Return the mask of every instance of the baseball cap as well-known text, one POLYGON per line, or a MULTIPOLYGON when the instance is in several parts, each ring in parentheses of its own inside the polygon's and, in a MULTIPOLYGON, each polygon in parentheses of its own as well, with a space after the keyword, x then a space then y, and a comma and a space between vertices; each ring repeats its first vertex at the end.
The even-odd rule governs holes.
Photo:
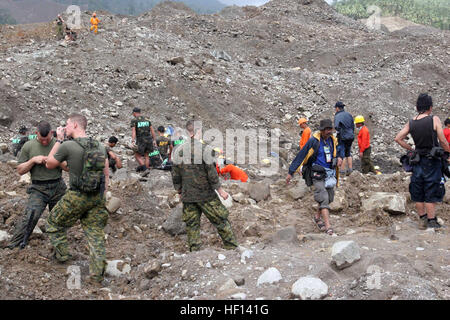
POLYGON ((324 130, 326 128, 333 128, 333 125, 331 120, 329 119, 324 119, 320 121, 319 130, 324 130))
POLYGON ((137 107, 133 108, 133 112, 132 110, 133 114, 134 112, 139 113, 141 112, 141 109, 137 107))
POLYGON ((335 104, 335 108, 336 107, 341 109, 344 108, 345 104, 343 102, 339 101, 335 104))

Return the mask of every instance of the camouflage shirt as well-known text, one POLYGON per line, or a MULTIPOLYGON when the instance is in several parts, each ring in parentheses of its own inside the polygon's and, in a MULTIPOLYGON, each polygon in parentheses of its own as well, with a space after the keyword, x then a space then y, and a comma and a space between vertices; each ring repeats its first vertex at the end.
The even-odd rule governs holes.
POLYGON ((174 187, 177 191, 181 191, 181 198, 182 202, 186 203, 210 201, 217 198, 216 190, 220 187, 220 182, 214 163, 206 164, 203 159, 199 164, 195 164, 194 150, 198 149, 202 151, 203 154, 209 153, 213 155, 214 151, 209 146, 202 144, 197 140, 192 139, 190 143, 185 143, 179 146, 178 154, 181 158, 185 152, 189 152, 189 147, 191 151, 190 159, 186 159, 187 157, 181 161, 174 160, 174 165, 172 169, 172 178, 174 187))

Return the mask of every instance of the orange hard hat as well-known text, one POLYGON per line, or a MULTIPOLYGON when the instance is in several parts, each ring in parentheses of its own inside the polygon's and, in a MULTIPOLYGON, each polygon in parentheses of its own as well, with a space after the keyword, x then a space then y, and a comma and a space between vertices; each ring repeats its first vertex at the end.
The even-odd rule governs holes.
POLYGON ((307 119, 305 118, 301 118, 298 120, 298 124, 301 125, 302 123, 306 123, 307 121, 307 119))

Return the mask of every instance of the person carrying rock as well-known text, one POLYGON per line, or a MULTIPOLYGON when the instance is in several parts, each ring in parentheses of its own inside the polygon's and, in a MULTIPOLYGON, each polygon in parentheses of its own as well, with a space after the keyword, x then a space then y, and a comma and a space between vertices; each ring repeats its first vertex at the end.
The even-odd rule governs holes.
POLYGON ((348 175, 350 175, 353 170, 352 165, 351 149, 354 138, 354 129, 355 127, 352 115, 344 110, 345 104, 339 101, 335 105, 335 109, 334 126, 337 132, 338 146, 338 154, 343 160, 340 170, 348 175), (347 171, 345 170, 346 164, 348 168, 347 171))
POLYGON ((54 258, 61 263, 68 261, 71 257, 69 250, 66 231, 79 220, 87 239, 90 257, 89 263, 90 283, 97 284, 103 280, 106 265, 105 238, 104 230, 108 219, 108 213, 105 207, 105 196, 109 180, 109 165, 105 148, 102 143, 86 136, 87 119, 83 115, 74 113, 69 115, 65 128, 57 127, 57 141, 50 152, 46 165, 48 169, 56 168, 62 162, 67 161, 69 169, 70 188, 63 197, 50 212, 46 224, 46 232, 49 236, 50 241, 55 250, 54 258), (74 139, 70 141, 62 141, 64 134, 74 139))
POLYGON ((63 27, 64 21, 61 16, 62 15, 58 15, 56 20, 55 21, 57 28, 57 40, 62 40, 64 38, 63 27))
POLYGON ((433 104, 432 99, 428 94, 423 93, 419 95, 416 104, 416 108, 418 115, 408 121, 401 131, 395 136, 395 141, 403 148, 414 153, 412 167, 412 174, 409 186, 409 191, 424 228, 432 228, 436 229, 441 227, 437 220, 435 213, 436 207, 436 203, 442 202, 445 192, 443 169, 443 160, 444 152, 450 152, 449 144, 445 138, 439 117, 432 115, 432 108, 433 104), (405 140, 410 133, 414 142, 415 148, 409 145, 405 140))
POLYGON ((95 12, 94 12, 90 20, 91 26, 90 31, 92 32, 93 30, 96 35, 98 31, 98 25, 100 21, 97 16, 95 12))
POLYGON ((226 200, 229 196, 221 187, 219 178, 214 164, 213 164, 215 152, 206 144, 202 144, 199 140, 195 138, 194 125, 192 121, 188 121, 186 127, 191 139, 176 147, 179 148, 173 158, 172 179, 175 190, 181 195, 181 200, 183 204, 183 211, 182 218, 186 225, 189 250, 194 251, 200 250, 201 245, 200 232, 200 228, 201 214, 204 213, 208 219, 216 228, 221 238, 226 249, 233 249, 239 247, 228 218, 229 213, 216 194, 216 190, 221 197, 226 200), (194 156, 199 150, 203 154, 194 156))
POLYGON ((31 140, 25 143, 19 156, 17 171, 22 176, 30 171, 31 179, 31 184, 26 191, 29 195, 24 217, 21 222, 16 225, 14 233, 9 243, 8 248, 12 249, 20 245, 24 239, 27 228, 31 231, 34 229, 47 205, 50 211, 62 197, 66 191, 66 186, 62 177, 62 169, 67 170, 66 162, 61 164, 52 169, 46 168, 47 157, 56 142, 51 131, 51 125, 46 121, 40 121, 37 127, 37 139, 31 140))
POLYGON ((370 172, 377 174, 381 174, 381 172, 375 169, 372 162, 370 155, 371 154, 370 135, 369 131, 365 123, 365 119, 361 114, 355 117, 354 123, 359 130, 358 136, 359 156, 361 160, 361 170, 364 175, 370 172))
POLYGON ((139 165, 136 172, 145 171, 150 168, 150 159, 149 154, 157 147, 155 134, 153 128, 149 119, 141 115, 141 109, 136 107, 133 110, 133 115, 134 119, 131 120, 132 136, 132 141, 133 145, 137 145, 137 150, 135 153, 135 158, 139 165))
POLYGON ((314 133, 307 143, 296 156, 289 168, 289 172, 286 179, 286 183, 289 184, 293 176, 299 167, 303 166, 301 173, 302 174, 307 186, 313 186, 314 192, 314 199, 319 204, 319 208, 314 217, 314 221, 320 230, 325 232, 330 235, 334 233, 329 220, 329 205, 334 199, 334 188, 337 184, 339 179, 339 168, 342 163, 342 159, 337 152, 338 141, 332 134, 333 128, 333 122, 329 119, 324 119, 320 121, 319 131, 314 133))
POLYGON ((223 176, 229 174, 231 180, 239 180, 242 182, 247 182, 248 180, 248 176, 245 171, 238 167, 230 163, 228 163, 225 159, 224 163, 225 167, 221 169, 220 170, 220 175, 223 176))
POLYGON ((171 161, 171 154, 173 149, 173 145, 170 143, 171 139, 170 138, 165 136, 165 130, 164 126, 159 126, 157 129, 158 135, 156 139, 156 141, 157 147, 163 160, 168 159, 168 161, 171 161))
POLYGON ((303 129, 303 132, 301 134, 301 139, 299 143, 300 149, 302 149, 306 144, 309 139, 310 139, 311 135, 311 130, 307 123, 307 119, 305 118, 300 118, 298 121, 299 126, 303 129))
POLYGON ((116 145, 118 141, 118 140, 115 136, 111 136, 108 140, 108 142, 106 146, 105 146, 108 158, 109 164, 109 168, 113 171, 111 172, 115 173, 117 169, 121 169, 122 165, 121 158, 112 151, 112 150, 116 145))

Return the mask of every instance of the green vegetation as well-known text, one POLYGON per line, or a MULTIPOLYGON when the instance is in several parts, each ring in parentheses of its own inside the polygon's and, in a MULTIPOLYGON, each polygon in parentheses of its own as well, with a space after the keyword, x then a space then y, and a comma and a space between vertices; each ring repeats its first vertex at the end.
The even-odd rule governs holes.
POLYGON ((367 8, 372 5, 378 6, 382 11, 382 16, 397 16, 415 23, 433 26, 441 29, 448 30, 450 29, 449 23, 450 11, 450 0, 365 0, 343 0, 341 1, 334 1, 332 4, 335 8, 340 13, 356 19, 361 19, 368 18, 372 13, 367 13, 367 8))
POLYGON ((0 10, 0 24, 17 24, 17 21, 11 16, 10 15, 7 10, 1 9, 0 10))

